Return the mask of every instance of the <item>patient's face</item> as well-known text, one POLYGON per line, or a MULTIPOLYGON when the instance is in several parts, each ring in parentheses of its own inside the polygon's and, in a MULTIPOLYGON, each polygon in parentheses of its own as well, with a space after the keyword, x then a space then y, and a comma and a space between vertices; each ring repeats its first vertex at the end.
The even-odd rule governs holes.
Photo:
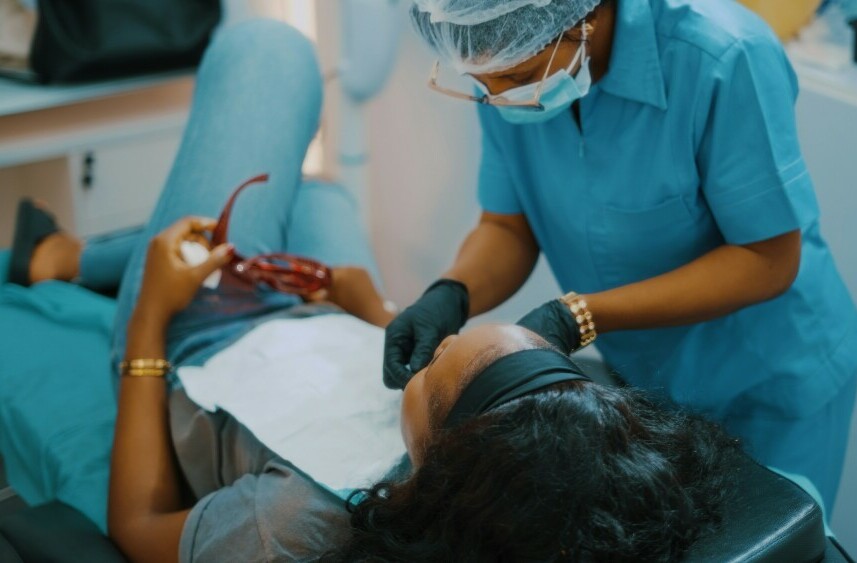
POLYGON ((441 425, 462 391, 477 374, 499 358, 517 351, 533 348, 535 340, 542 340, 527 329, 514 325, 485 325, 470 330, 460 335, 449 336, 437 347, 433 359, 426 368, 416 373, 404 389, 401 422, 403 438, 414 466, 422 462, 422 454, 434 429, 441 425))

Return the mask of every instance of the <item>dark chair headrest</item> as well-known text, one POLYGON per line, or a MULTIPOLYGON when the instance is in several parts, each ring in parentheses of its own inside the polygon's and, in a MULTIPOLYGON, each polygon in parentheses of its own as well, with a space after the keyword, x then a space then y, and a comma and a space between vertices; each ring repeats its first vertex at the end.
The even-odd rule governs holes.
POLYGON ((758 464, 745 455, 739 455, 730 469, 735 477, 725 500, 723 523, 718 530, 698 540, 686 555, 686 562, 815 562, 824 558, 826 542, 822 511, 812 497, 794 483, 758 464))
MULTIPOLYGON (((719 529, 697 541, 686 555, 685 560, 690 563, 709 562, 817 562, 825 557, 826 541, 821 510, 811 497, 795 484, 763 467, 744 455, 736 456, 732 468, 735 478, 726 497, 723 522, 719 529)), ((108 539, 101 535, 97 528, 80 513, 60 503, 50 504, 22 511, 0 520, 0 556, 6 548, 9 561, 13 561, 10 547, 20 554, 27 554, 26 560, 123 562, 123 558, 108 539), (3 545, 4 534, 12 545, 3 545)))
POLYGON ((127 563, 124 557, 108 538, 101 533, 97 526, 77 510, 60 502, 53 502, 48 504, 16 511, 0 519, 0 537, 5 538, 21 559, 28 562, 45 561, 60 563, 84 561, 94 563, 127 563))
POLYGON ((0 533, 0 561, 7 563, 24 563, 13 546, 3 537, 2 533, 0 533))

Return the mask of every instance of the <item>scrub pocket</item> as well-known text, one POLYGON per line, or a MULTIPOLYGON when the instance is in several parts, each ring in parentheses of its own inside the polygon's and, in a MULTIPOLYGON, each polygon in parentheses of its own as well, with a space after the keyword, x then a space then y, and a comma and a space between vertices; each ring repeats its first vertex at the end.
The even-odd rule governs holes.
POLYGON ((674 196, 654 206, 622 209, 607 205, 602 206, 596 213, 591 227, 590 238, 595 266, 603 285, 611 288, 647 279, 680 267, 719 245, 724 241, 705 202, 691 207, 683 196, 674 196))

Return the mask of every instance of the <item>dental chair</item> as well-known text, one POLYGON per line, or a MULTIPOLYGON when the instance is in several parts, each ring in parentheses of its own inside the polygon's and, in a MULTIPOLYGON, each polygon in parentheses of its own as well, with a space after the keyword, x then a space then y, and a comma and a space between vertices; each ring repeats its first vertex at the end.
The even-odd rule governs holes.
MULTIPOLYGON (((790 481, 759 465, 747 457, 743 457, 731 468, 737 476, 735 485, 728 495, 723 523, 719 530, 698 540, 685 558, 685 562, 699 562, 854 563, 834 540, 825 537, 821 510, 809 495, 790 481)), ((98 530, 85 516, 63 503, 55 502, 15 512, 0 520, 0 561, 8 561, 68 563, 84 561, 91 563, 118 563, 126 561, 113 543, 98 530)))

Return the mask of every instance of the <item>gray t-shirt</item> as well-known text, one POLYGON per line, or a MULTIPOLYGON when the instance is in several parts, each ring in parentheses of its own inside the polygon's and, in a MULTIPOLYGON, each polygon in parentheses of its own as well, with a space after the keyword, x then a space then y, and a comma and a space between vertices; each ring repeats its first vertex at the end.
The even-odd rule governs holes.
POLYGON ((179 555, 182 562, 201 561, 208 563, 229 562, 308 561, 344 544, 349 534, 349 517, 343 500, 320 486, 292 464, 278 456, 259 442, 253 434, 224 411, 208 412, 193 403, 181 389, 175 389, 170 396, 171 430, 179 464, 196 498, 200 499, 192 509, 182 532, 179 555))

